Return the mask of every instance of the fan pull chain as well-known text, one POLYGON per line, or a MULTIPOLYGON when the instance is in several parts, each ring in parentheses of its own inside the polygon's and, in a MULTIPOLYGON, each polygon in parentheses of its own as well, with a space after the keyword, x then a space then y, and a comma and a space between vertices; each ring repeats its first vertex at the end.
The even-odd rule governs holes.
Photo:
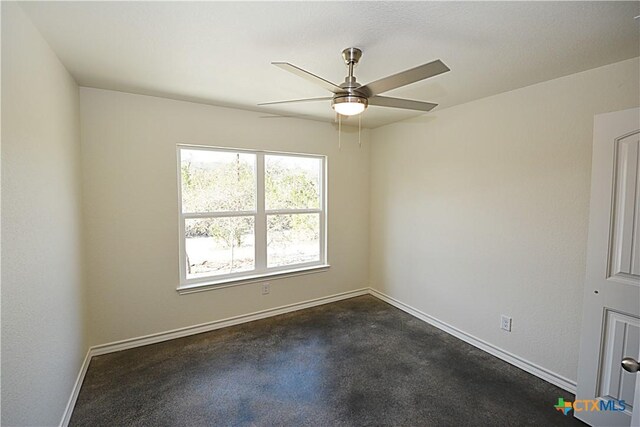
POLYGON ((342 115, 338 114, 338 135, 339 151, 341 151, 341 116, 342 115))
POLYGON ((361 150, 361 120, 362 114, 359 114, 358 117, 358 141, 359 147, 361 150))

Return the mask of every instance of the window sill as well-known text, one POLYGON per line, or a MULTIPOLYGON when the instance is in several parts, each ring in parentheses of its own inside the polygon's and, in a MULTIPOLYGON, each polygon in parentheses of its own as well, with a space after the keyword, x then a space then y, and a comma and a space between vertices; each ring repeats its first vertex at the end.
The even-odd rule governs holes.
POLYGON ((178 286, 177 292, 181 295, 212 290, 261 282, 272 279, 277 279, 324 272, 329 270, 330 265, 326 264, 319 265, 288 270, 284 271, 272 272, 255 275, 244 276, 236 278, 213 281, 178 286))

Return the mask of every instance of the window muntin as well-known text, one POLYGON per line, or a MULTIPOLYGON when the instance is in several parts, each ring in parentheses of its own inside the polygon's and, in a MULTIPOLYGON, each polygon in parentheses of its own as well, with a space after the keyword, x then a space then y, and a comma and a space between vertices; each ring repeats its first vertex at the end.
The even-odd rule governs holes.
POLYGON ((324 156, 187 146, 178 145, 178 156, 180 200, 180 254, 181 286, 221 284, 227 281, 297 270, 326 264, 325 161, 324 156))

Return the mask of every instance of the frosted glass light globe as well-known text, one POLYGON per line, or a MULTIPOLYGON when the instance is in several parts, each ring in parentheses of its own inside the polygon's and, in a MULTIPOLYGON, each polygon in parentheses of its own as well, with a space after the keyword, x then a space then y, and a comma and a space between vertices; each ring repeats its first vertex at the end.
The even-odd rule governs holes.
POLYGON ((346 96, 342 97, 338 97, 333 99, 332 106, 337 113, 345 116, 349 116, 361 114, 367 107, 367 99, 363 97, 353 96, 346 96))

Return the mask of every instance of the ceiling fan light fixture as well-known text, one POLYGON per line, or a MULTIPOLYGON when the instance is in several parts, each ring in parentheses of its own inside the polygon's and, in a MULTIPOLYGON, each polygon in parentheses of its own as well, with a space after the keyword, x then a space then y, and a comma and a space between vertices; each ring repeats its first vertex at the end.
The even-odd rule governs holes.
POLYGON ((332 101, 332 107, 338 114, 346 116, 351 116, 361 114, 368 107, 368 102, 366 97, 354 96, 350 95, 346 96, 335 97, 332 101))

